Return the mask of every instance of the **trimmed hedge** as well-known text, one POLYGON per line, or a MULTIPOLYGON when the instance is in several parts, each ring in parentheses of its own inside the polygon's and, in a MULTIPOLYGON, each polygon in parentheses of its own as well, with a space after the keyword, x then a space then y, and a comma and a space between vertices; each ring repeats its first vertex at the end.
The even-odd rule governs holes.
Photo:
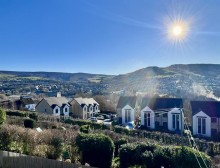
POLYGON ((87 163, 91 166, 103 168, 110 168, 112 163, 113 156, 114 146, 113 142, 109 137, 102 134, 84 134, 82 133, 78 135, 76 139, 76 144, 81 154, 81 163, 83 164, 87 163))
POLYGON ((85 133, 89 133, 90 126, 88 125, 84 125, 80 127, 80 132, 85 133))
POLYGON ((205 164, 209 167, 210 168, 211 166, 211 161, 210 157, 203 153, 197 151, 191 148, 183 146, 184 147, 177 146, 167 147, 163 147, 158 145, 142 143, 131 143, 129 144, 123 145, 120 151, 120 167, 122 168, 126 168, 130 166, 138 165, 145 166, 149 168, 158 168, 162 167, 171 168, 175 167, 176 168, 188 167, 193 168, 200 168, 199 162, 201 165, 201 167, 206 167, 205 164), (203 160, 203 158, 205 162, 204 164, 203 160), (198 158, 199 164, 197 161, 198 158))
POLYGON ((31 119, 26 119, 25 118, 24 123, 25 128, 34 128, 35 126, 35 120, 31 119))
POLYGON ((6 115, 11 116, 24 117, 26 117, 26 112, 14 111, 8 111, 7 110, 6 115))
POLYGON ((91 129, 100 129, 104 130, 106 129, 110 129, 108 126, 101 124, 85 120, 73 119, 68 119, 64 121, 66 124, 77 125, 81 126, 85 125, 89 125, 91 129))

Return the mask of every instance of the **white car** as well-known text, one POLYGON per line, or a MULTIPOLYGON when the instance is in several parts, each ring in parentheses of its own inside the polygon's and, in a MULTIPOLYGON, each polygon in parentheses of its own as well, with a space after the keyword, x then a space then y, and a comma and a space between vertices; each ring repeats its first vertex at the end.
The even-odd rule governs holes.
POLYGON ((109 125, 109 127, 112 123, 112 120, 110 119, 105 119, 103 122, 104 125, 109 125))
POLYGON ((90 118, 87 119, 93 122, 97 122, 97 118, 95 117, 92 117, 90 118))

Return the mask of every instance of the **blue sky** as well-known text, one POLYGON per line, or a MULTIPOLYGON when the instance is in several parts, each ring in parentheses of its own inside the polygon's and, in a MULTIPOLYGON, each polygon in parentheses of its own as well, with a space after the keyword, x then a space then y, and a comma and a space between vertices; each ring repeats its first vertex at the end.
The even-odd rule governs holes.
POLYGON ((131 72, 149 66, 159 66, 164 67, 172 64, 203 63, 220 63, 220 9, 219 11, 220 1, 192 0, 131 0, 31 0, 0 0, 0 70, 34 71, 78 72, 106 74, 119 74, 131 72), (181 15, 181 19, 190 23, 190 32, 185 40, 176 45, 165 36, 166 25, 166 18, 169 16, 175 17, 181 15))

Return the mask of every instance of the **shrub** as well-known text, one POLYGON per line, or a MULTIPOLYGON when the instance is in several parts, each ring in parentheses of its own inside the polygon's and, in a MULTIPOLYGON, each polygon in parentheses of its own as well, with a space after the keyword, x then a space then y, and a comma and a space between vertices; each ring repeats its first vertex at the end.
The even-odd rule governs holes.
POLYGON ((32 119, 37 121, 38 120, 38 116, 37 113, 29 113, 29 117, 32 119))
POLYGON ((117 158, 119 151, 119 150, 121 146, 121 145, 126 144, 127 144, 127 140, 124 138, 122 138, 114 142, 115 146, 115 152, 114 154, 117 158))
POLYGON ((4 124, 6 119, 6 115, 5 111, 1 108, 0 109, 0 125, 4 124))
POLYGON ((8 111, 7 110, 6 115, 11 116, 24 117, 26 117, 26 113, 25 112, 17 111, 8 111))
POLYGON ((32 119, 26 119, 25 118, 24 123, 25 128, 34 128, 35 126, 35 121, 32 119))
POLYGON ((52 137, 50 144, 49 149, 47 152, 47 157, 50 159, 57 159, 62 155, 63 149, 63 142, 61 138, 59 137, 52 137))
POLYGON ((90 126, 88 125, 84 125, 80 127, 80 132, 85 133, 89 133, 90 126))
POLYGON ((145 167, 145 166, 151 168, 155 167, 158 168, 162 166, 168 168, 172 168, 174 167, 179 168, 186 167, 195 168, 206 167, 210 168, 211 166, 211 162, 210 157, 205 154, 188 147, 173 146, 171 147, 164 147, 151 144, 139 143, 133 143, 129 144, 123 145, 120 151, 120 167, 126 168, 127 167, 137 165, 141 165, 145 167), (198 158, 199 164, 197 161, 198 158))
POLYGON ((113 141, 108 137, 102 134, 79 134, 76 139, 76 144, 79 149, 79 150, 81 153, 81 163, 83 164, 87 163, 91 166, 103 168, 110 168, 112 163, 113 154, 114 146, 113 141))

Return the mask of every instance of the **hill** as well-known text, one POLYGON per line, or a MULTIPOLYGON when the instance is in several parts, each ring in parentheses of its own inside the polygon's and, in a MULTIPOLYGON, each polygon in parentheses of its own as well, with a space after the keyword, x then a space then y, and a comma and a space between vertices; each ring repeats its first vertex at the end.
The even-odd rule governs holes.
MULTIPOLYGON (((130 73, 119 75, 106 75, 100 74, 78 73, 43 72, 27 72, 5 71, 0 71, 0 90, 11 90, 15 91, 16 89, 15 85, 20 88, 27 87, 30 85, 34 86, 47 86, 49 89, 55 85, 58 87, 53 91, 60 91, 67 95, 81 93, 104 94, 122 90, 127 94, 143 94, 154 95, 156 94, 165 96, 191 98, 207 98, 219 100, 220 94, 220 64, 177 64, 166 67, 147 67, 130 73)), ((29 89, 32 93, 35 89, 29 89)), ((44 88, 42 92, 41 93, 46 89, 44 88)))

